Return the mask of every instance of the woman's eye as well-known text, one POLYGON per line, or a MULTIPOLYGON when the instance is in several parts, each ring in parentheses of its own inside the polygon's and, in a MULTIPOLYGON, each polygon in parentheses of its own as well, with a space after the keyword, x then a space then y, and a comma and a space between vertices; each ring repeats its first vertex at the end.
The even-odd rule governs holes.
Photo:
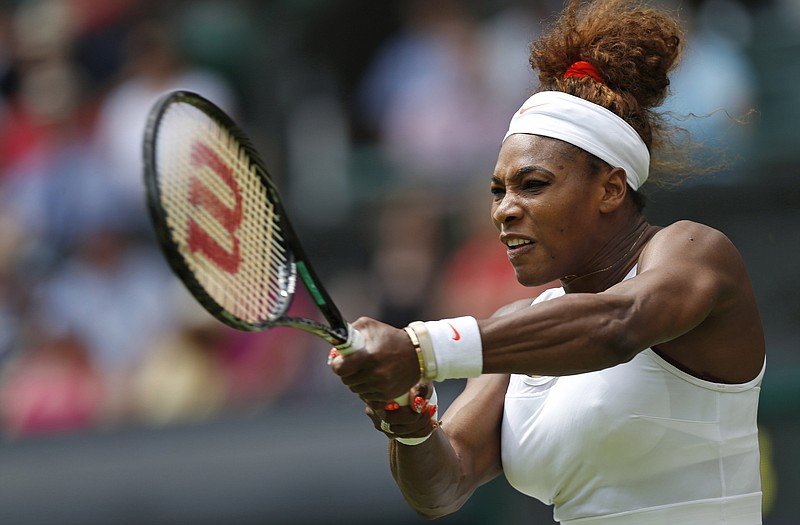
POLYGON ((522 185, 522 190, 536 190, 545 187, 548 183, 544 181, 532 179, 524 182, 522 185))

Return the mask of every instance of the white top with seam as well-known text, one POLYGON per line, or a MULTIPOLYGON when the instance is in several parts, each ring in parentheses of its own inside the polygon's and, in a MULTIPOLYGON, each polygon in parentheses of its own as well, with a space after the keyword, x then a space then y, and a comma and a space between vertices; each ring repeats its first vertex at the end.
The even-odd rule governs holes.
MULTIPOLYGON (((554 517, 561 523, 598 525, 653 524, 753 525, 761 523, 760 466, 756 417, 763 371, 753 380, 743 384, 723 384, 704 381, 674 367, 648 348, 635 356, 631 361, 600 371, 561 377, 533 377, 512 373, 506 396, 501 435, 501 451, 505 475, 515 489, 554 506, 554 517)), ((563 287, 543 292, 533 304, 563 296, 563 287)), ((635 266, 625 279, 635 276, 635 266)))

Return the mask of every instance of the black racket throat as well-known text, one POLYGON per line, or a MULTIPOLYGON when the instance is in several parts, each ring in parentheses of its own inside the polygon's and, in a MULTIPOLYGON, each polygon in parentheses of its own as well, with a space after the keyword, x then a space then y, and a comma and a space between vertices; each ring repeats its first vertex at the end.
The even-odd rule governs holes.
POLYGON ((153 107, 148 118, 143 147, 145 184, 149 213, 161 248, 171 268, 201 305, 221 322, 238 330, 254 332, 281 326, 296 328, 315 334, 335 346, 347 343, 351 331, 312 268, 290 223, 275 186, 261 158, 248 138, 222 110, 201 96, 186 90, 165 94, 153 107), (287 316, 299 278, 328 325, 308 318, 287 316))

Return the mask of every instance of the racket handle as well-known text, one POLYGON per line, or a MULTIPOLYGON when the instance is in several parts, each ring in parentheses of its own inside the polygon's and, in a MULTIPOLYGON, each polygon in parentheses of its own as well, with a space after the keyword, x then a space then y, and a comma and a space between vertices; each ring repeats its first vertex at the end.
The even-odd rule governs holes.
POLYGON ((340 355, 346 355, 364 349, 366 345, 363 335, 359 331, 355 329, 348 322, 347 327, 347 339, 345 342, 335 346, 340 355))
MULTIPOLYGON (((355 329, 348 322, 348 339, 343 343, 335 347, 339 351, 340 355, 346 355, 364 349, 366 345, 363 335, 359 331, 355 329)), ((410 403, 410 398, 409 394, 403 394, 393 400, 401 406, 408 406, 410 403)))

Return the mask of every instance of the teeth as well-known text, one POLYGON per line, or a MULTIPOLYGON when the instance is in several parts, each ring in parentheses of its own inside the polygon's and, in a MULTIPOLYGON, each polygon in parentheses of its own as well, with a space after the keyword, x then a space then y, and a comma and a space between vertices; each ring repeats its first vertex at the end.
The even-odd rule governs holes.
POLYGON ((510 239, 506 241, 506 245, 509 247, 515 247, 532 243, 532 241, 524 239, 510 239))

